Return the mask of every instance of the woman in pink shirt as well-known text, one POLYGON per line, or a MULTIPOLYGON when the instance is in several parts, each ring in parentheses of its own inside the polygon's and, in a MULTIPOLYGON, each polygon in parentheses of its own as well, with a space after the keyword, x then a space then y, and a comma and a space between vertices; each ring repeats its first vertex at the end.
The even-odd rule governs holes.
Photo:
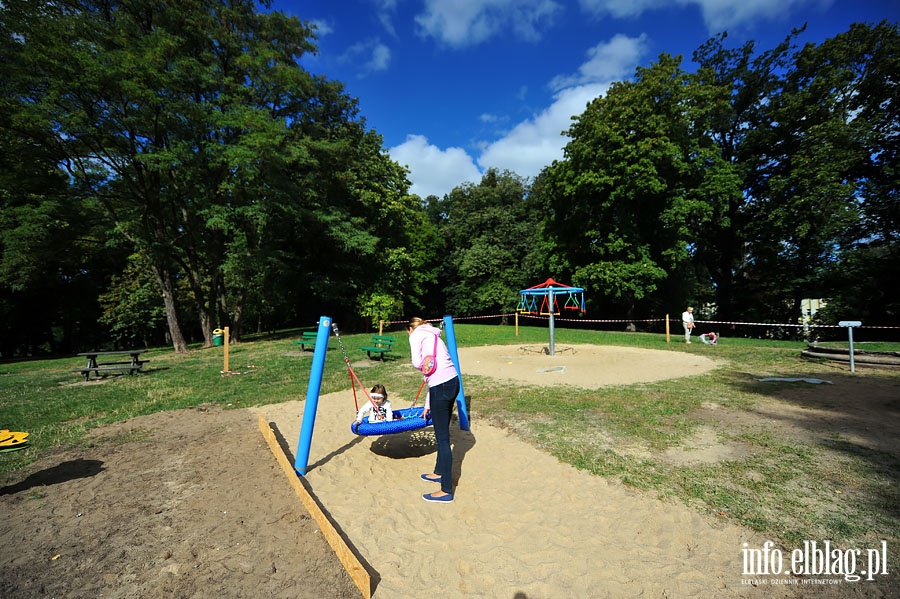
POLYGON ((427 356, 434 356, 437 368, 430 374, 424 376, 429 389, 424 412, 431 414, 437 446, 437 457, 433 474, 422 474, 421 478, 427 481, 440 483, 442 490, 423 495, 425 501, 446 503, 453 501, 453 466, 449 427, 454 404, 460 388, 458 373, 447 348, 441 337, 441 331, 417 316, 409 320, 408 331, 412 365, 420 370, 427 356))

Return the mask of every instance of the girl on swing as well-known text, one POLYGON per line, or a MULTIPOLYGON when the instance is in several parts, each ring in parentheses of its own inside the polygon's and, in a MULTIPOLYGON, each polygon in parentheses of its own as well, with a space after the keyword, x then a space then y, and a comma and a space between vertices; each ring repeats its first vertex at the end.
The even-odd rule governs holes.
POLYGON ((381 384, 374 385, 369 393, 370 401, 367 401, 358 411, 355 423, 359 425, 370 412, 369 423, 382 422, 390 422, 394 420, 394 416, 391 404, 388 400, 388 395, 385 387, 381 384))

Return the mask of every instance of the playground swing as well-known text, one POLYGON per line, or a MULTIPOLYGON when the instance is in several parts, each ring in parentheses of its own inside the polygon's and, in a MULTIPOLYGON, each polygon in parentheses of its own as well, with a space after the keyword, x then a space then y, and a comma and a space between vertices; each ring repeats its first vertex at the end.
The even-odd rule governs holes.
POLYGON ((544 297, 541 305, 540 314, 541 315, 549 316, 552 312, 553 315, 559 315, 559 304, 554 296, 550 295, 544 297))
POLYGON ((564 306, 564 309, 569 310, 576 310, 585 313, 583 293, 581 295, 581 302, 579 303, 576 293, 570 293, 564 306))
MULTIPOLYGON (((411 407, 392 411, 396 420, 391 421, 371 422, 367 416, 359 425, 354 421, 351 425, 351 431, 355 434, 363 436, 375 436, 416 430, 432 425, 432 417, 423 418, 424 407, 416 407, 420 395, 425 385, 425 381, 423 381, 411 407)), ((351 365, 350 360, 344 347, 336 323, 332 323, 332 328, 338 341, 339 345, 350 375, 355 407, 358 413, 359 408, 356 387, 357 383, 364 394, 367 402, 372 402, 368 391, 356 374, 351 365)))

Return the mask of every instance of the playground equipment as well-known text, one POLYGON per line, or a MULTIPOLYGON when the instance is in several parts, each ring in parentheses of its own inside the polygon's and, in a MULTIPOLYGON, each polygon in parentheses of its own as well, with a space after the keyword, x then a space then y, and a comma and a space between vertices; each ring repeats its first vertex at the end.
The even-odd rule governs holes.
MULTIPOLYGON (((320 317, 309 381, 294 466, 294 470, 301 476, 305 476, 307 472, 312 436, 314 428, 329 335, 333 327, 332 319, 326 316, 320 317)), ((452 317, 444 316, 444 325, 447 346, 452 360, 460 376, 460 388, 456 400, 460 429, 469 431, 469 420, 466 406, 452 317)), ((383 429, 376 429, 384 431, 379 433, 368 433, 362 432, 358 434, 382 434, 399 431, 383 429)), ((345 362, 350 366, 349 359, 341 344, 345 362)), ((358 380, 350 367, 351 379, 355 378, 354 385, 358 380)), ((385 426, 393 423, 370 425, 372 426, 385 426)), ((406 419, 404 414, 404 418, 397 422, 398 426, 406 419)), ((360 386, 365 390, 360 381, 360 386)))
POLYGON ((567 296, 562 309, 576 311, 582 314, 586 312, 584 300, 584 289, 580 287, 575 287, 558 283, 553 278, 549 278, 544 282, 540 284, 520 291, 520 298, 517 308, 517 313, 549 316, 549 355, 555 355, 555 322, 554 318, 560 314, 560 307, 559 296, 567 296), (538 309, 538 298, 542 298, 538 309))
POLYGON ((28 438, 29 434, 28 432, 21 432, 11 431, 7 429, 2 429, 0 432, 0 452, 6 452, 15 451, 27 448, 29 444, 28 438))
POLYGON ((838 326, 847 327, 848 332, 849 346, 850 368, 851 372, 855 374, 855 361, 854 357, 853 334, 853 328, 858 327, 862 325, 861 321, 840 321, 838 326))
POLYGON ((361 423, 351 422, 351 432, 363 436, 377 436, 415 430, 433 425, 430 414, 427 418, 423 418, 424 407, 413 406, 393 411, 395 420, 379 422, 370 422, 368 416, 361 423))
MULTIPOLYGON (((431 416, 427 418, 423 417, 424 408, 415 406, 425 384, 424 380, 411 407, 393 411, 396 419, 392 421, 371 422, 368 417, 360 423, 352 422, 351 431, 355 434, 366 436, 389 434, 414 430, 428 426, 432 424, 431 416)), ((333 323, 332 328, 339 345, 350 375, 356 412, 359 410, 359 403, 357 399, 356 387, 357 383, 365 396, 366 401, 371 401, 369 393, 358 377, 353 369, 349 358, 341 339, 337 324, 333 323)))

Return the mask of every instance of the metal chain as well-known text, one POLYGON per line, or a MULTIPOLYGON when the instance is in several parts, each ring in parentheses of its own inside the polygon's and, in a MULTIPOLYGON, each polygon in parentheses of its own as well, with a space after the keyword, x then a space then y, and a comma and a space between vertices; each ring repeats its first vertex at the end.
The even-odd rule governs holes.
POLYGON ((332 322, 332 329, 337 339, 343 356, 346 362, 349 364, 349 358, 346 352, 340 336, 338 327, 336 322, 332 322))

